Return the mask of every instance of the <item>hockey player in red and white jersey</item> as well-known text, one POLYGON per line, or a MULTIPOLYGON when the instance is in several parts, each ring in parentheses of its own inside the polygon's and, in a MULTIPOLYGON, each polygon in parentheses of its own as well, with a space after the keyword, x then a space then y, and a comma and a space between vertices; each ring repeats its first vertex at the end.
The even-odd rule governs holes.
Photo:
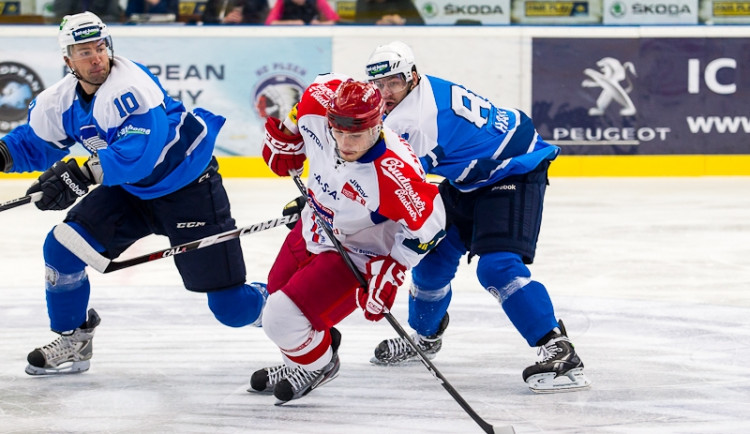
POLYGON ((408 143, 382 124, 384 105, 380 92, 370 84, 328 73, 306 89, 300 101, 283 122, 273 118, 267 118, 263 155, 270 168, 281 177, 302 169, 304 161, 308 161, 308 207, 304 208, 300 220, 285 240, 268 276, 269 297, 263 315, 263 330, 281 350, 283 364, 258 370, 252 375, 250 391, 273 392, 279 404, 298 398, 334 378, 339 372, 338 346, 342 335, 333 327, 360 306, 368 320, 379 321, 392 305, 407 269, 417 264, 444 235, 445 211, 436 186, 425 181, 425 173, 408 143), (368 279, 368 288, 361 288, 357 279, 322 228, 311 207, 325 220, 356 266, 368 279))

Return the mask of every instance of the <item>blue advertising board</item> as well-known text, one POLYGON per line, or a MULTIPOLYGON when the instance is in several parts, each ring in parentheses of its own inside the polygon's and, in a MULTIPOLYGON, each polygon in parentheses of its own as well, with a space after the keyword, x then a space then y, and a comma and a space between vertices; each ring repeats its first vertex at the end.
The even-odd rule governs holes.
POLYGON ((564 154, 573 155, 750 154, 750 73, 750 38, 533 38, 532 115, 540 134, 548 140, 563 147, 564 154))

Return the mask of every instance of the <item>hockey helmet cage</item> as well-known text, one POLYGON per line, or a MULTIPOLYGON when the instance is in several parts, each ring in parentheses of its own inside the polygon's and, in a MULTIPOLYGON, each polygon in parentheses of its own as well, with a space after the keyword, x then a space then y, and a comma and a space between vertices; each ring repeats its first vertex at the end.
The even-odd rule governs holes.
POLYGON ((362 131, 380 125, 385 108, 385 104, 379 90, 371 83, 349 80, 341 84, 335 93, 327 110, 327 116, 330 127, 350 132, 362 131))
POLYGON ((412 78, 410 73, 415 65, 415 58, 412 50, 408 45, 400 41, 394 41, 388 44, 378 46, 369 57, 366 67, 366 76, 370 81, 398 74, 404 74, 405 81, 409 82, 412 78))
POLYGON ((87 12, 64 16, 59 28, 58 40, 63 56, 69 57, 69 46, 79 44, 105 39, 109 49, 112 50, 112 43, 110 33, 105 23, 95 14, 87 11, 87 12))

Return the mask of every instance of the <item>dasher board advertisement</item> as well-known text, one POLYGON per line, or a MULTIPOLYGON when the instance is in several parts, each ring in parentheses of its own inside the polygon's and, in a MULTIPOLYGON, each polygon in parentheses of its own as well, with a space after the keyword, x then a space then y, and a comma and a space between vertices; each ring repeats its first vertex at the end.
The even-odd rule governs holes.
POLYGON ((645 2, 638 0, 603 0, 603 24, 608 25, 638 25, 642 24, 653 25, 688 24, 693 25, 698 24, 699 0, 670 0, 654 2, 645 2))
POLYGON ((532 71, 532 115, 539 132, 547 140, 563 147, 563 154, 594 155, 726 154, 750 154, 750 113, 747 109, 750 98, 750 74, 745 73, 750 67, 750 38, 533 38, 532 71))

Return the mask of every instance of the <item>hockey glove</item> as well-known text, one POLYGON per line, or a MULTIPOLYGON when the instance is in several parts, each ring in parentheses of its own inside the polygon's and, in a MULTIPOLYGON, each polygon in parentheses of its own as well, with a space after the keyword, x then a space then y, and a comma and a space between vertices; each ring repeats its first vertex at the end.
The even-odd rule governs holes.
POLYGON ((391 308, 395 300, 398 288, 404 282, 406 267, 401 264, 390 256, 378 256, 370 260, 366 266, 367 277, 369 283, 366 291, 362 288, 357 288, 357 299, 359 307, 364 310, 364 314, 365 318, 371 321, 380 321, 384 316, 384 311, 391 308))
POLYGON ((13 159, 7 146, 4 141, 0 140, 0 171, 4 172, 8 172, 13 166, 13 159))
POLYGON ((302 171, 306 156, 303 150, 303 141, 302 137, 299 133, 295 135, 289 135, 285 133, 279 128, 280 120, 269 116, 266 121, 265 126, 265 136, 263 144, 262 153, 264 160, 270 169, 276 174, 280 176, 289 176, 289 171, 294 170, 298 172, 302 171))
MULTIPOLYGON (((285 205, 282 211, 282 216, 300 215, 306 203, 306 196, 299 196, 285 205)), ((297 222, 296 220, 295 222, 286 224, 289 230, 293 229, 297 222)))
POLYGON ((34 204, 41 210, 62 210, 67 208, 73 204, 78 198, 84 196, 88 191, 88 187, 93 184, 89 169, 86 167, 86 174, 79 167, 76 161, 72 159, 66 162, 60 161, 55 163, 48 169, 31 185, 26 194, 28 195, 38 192, 42 192, 42 197, 34 204))

